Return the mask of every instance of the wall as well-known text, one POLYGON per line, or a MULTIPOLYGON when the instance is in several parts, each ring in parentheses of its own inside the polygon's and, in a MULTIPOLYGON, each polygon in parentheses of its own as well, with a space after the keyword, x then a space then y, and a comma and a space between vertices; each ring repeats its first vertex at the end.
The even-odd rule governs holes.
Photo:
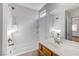
POLYGON ((49 32, 50 28, 53 24, 53 19, 52 21, 53 17, 52 19, 53 16, 49 14, 49 15, 44 16, 46 17, 40 18, 39 23, 39 40, 46 40, 50 39, 50 33, 49 32))
POLYGON ((41 18, 40 17, 39 24, 39 38, 40 40, 44 40, 48 39, 48 35, 47 32, 48 34, 48 29, 49 29, 47 25, 48 25, 47 22, 48 19, 46 15, 45 17, 41 18))
POLYGON ((78 14, 79 10, 79 8, 78 7, 76 8, 71 10, 70 13, 71 11, 71 16, 74 17, 75 17, 79 16, 79 12, 78 14))
POLYGON ((15 32, 13 38, 14 36, 14 41, 15 47, 14 48, 14 52, 16 55, 24 52, 28 52, 32 50, 34 50, 38 47, 35 46, 37 46, 36 42, 37 44, 37 27, 36 29, 37 25, 38 12, 34 10, 28 8, 22 7, 24 6, 20 6, 17 4, 13 4, 11 5, 15 6, 15 10, 12 11, 12 15, 15 17, 16 21, 17 29, 18 27, 16 34, 15 32))
POLYGON ((2 3, 0 3, 0 57, 2 54, 2 42, 3 36, 2 38, 3 30, 3 24, 2 26, 3 22, 2 24, 3 20, 2 22, 3 18, 2 14, 3 16, 2 12, 3 14, 2 3))
POLYGON ((65 38, 65 12, 63 11, 58 13, 52 16, 54 17, 53 21, 54 19, 54 23, 52 27, 58 30, 61 30, 61 37, 64 38, 65 38), (57 16, 58 19, 56 19, 57 16))

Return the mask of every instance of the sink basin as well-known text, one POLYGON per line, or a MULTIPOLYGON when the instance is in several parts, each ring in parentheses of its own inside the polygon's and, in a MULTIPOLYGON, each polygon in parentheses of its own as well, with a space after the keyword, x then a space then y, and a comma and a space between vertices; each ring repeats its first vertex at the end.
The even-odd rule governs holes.
POLYGON ((76 48, 78 48, 79 50, 79 43, 73 41, 65 40, 63 43, 66 45, 76 48))
POLYGON ((78 49, 73 46, 72 46, 65 44, 61 44, 60 47, 59 51, 62 51, 62 55, 71 56, 79 56, 79 49, 78 49))
POLYGON ((65 56, 63 55, 70 56, 68 55, 72 56, 70 55, 75 56, 73 55, 79 56, 79 53, 76 52, 79 52, 79 45, 72 43, 68 42, 64 42, 60 44, 54 43, 56 42, 52 42, 50 43, 54 46, 53 47, 57 48, 55 50, 61 53, 59 55, 63 54, 61 55, 65 56), (61 51, 63 52, 60 52, 61 51))
POLYGON ((55 40, 50 41, 49 39, 49 42, 50 44, 56 46, 54 47, 59 47, 64 46, 64 45, 69 47, 78 48, 79 50, 79 43, 67 40, 61 40, 63 41, 59 44, 54 41, 55 40))
POLYGON ((49 44, 56 48, 59 48, 62 43, 59 44, 54 41, 50 41, 50 40, 47 42, 51 43, 49 44))

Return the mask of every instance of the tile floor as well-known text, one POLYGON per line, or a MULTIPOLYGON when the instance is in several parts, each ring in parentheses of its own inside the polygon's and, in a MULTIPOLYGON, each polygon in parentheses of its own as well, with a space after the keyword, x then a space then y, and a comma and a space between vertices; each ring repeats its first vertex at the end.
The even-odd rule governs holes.
POLYGON ((38 56, 37 50, 35 51, 34 51, 26 53, 19 55, 20 56, 38 56))

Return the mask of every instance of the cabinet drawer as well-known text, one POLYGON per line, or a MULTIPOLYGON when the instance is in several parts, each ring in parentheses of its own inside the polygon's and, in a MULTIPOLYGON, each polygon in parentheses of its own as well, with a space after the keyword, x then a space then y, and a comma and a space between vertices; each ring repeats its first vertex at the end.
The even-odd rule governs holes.
POLYGON ((39 51, 39 55, 41 56, 45 56, 45 55, 40 49, 39 51))
POLYGON ((51 56, 52 54, 50 50, 43 46, 42 49, 43 53, 48 56, 51 56))

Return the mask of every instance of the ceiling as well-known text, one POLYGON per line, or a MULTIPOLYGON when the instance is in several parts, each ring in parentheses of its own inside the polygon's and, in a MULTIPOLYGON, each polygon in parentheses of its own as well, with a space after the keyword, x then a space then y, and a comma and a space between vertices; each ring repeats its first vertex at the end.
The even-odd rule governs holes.
POLYGON ((67 10, 71 9, 75 9, 75 8, 79 7, 79 3, 63 3, 59 6, 61 6, 67 10))
POLYGON ((38 11, 47 3, 19 3, 19 5, 30 8, 35 10, 38 11))
MULTIPOLYGON (((45 5, 47 4, 45 3, 19 3, 19 5, 29 8, 33 9, 37 11, 38 11, 45 5)), ((58 3, 56 4, 66 9, 70 9, 75 8, 78 6, 79 6, 79 3, 58 3)))

